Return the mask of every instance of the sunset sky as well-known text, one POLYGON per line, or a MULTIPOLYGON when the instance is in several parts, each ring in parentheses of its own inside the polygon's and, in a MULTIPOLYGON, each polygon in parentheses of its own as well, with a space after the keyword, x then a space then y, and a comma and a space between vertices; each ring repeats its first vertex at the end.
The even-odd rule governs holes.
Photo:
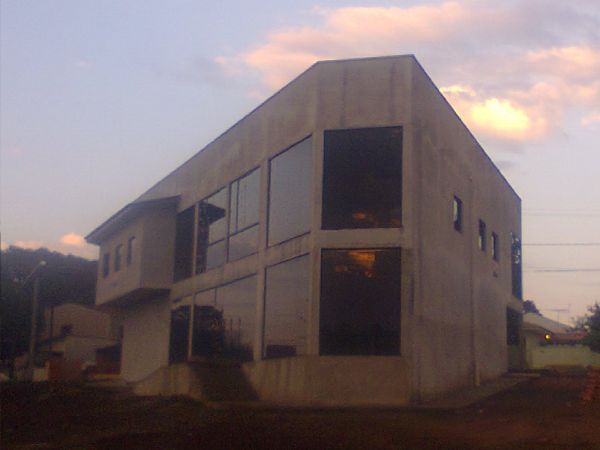
POLYGON ((562 321, 584 313, 587 305, 600 300, 600 2, 596 0, 546 0, 426 2, 408 1, 337 1, 269 0, 261 2, 176 0, 0 0, 0 87, 1 217, 2 247, 13 245, 29 248, 43 246, 59 251, 95 258, 98 249, 85 243, 82 237, 204 146, 316 60, 413 53, 523 199, 524 284, 525 298, 533 299, 546 315, 556 319, 555 309, 571 309, 559 316, 562 321))

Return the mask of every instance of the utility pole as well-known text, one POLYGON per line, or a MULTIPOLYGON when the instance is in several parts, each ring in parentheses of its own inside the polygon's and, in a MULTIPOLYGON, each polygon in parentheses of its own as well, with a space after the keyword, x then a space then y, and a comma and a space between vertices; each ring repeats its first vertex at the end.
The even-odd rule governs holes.
POLYGON ((33 287, 32 302, 31 331, 29 347, 28 374, 31 381, 33 381, 34 375, 37 328, 37 313, 39 297, 39 274, 35 274, 39 268, 45 266, 46 262, 42 260, 36 266, 22 284, 24 287, 31 277, 35 275, 33 287))

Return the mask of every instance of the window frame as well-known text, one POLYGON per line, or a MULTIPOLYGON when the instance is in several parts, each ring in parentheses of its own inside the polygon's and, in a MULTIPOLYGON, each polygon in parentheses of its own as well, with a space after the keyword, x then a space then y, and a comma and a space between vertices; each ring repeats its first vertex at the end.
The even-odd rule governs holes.
POLYGON ((499 244, 499 236, 496 232, 492 232, 491 235, 491 241, 492 259, 497 262, 499 262, 500 258, 499 251, 500 251, 499 244))
POLYGON ((228 197, 227 232, 226 235, 226 254, 225 263, 236 261, 255 254, 258 253, 258 248, 259 244, 257 241, 257 247, 253 252, 243 256, 235 258, 231 258, 230 246, 231 238, 241 234, 257 226, 257 233, 259 233, 260 217, 261 189, 261 183, 262 167, 259 165, 248 171, 242 175, 230 182, 225 187, 229 188, 228 197), (237 227, 239 211, 239 182, 255 172, 257 172, 258 176, 258 208, 257 221, 245 226, 241 228, 237 227), (236 231, 232 231, 232 227, 233 207, 232 200, 234 193, 233 185, 237 185, 236 191, 235 210, 236 231))
POLYGON ((454 230, 458 232, 463 232, 463 201, 456 194, 453 196, 452 209, 452 217, 454 230))
POLYGON ((119 244, 115 246, 114 263, 114 271, 115 273, 120 271, 121 270, 122 262, 122 252, 123 244, 119 244))
POLYGON ((478 247, 483 253, 487 253, 487 226, 485 222, 481 219, 479 219, 478 238, 478 247))

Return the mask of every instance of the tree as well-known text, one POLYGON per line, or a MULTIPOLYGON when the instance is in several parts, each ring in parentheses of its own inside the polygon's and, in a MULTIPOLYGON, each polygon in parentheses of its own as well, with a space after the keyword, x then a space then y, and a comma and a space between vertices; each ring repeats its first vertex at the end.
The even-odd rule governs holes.
POLYGON ((47 263, 37 274, 40 278, 38 330, 43 330, 42 316, 44 308, 65 303, 76 303, 93 305, 95 296, 96 262, 69 255, 65 255, 42 248, 37 250, 29 250, 11 246, 6 250, 1 252, 1 259, 0 336, 0 360, 9 363, 17 356, 28 350, 31 322, 32 282, 23 285, 23 282, 39 262, 43 260, 47 263))
POLYGON ((600 353, 600 305, 597 301, 593 306, 588 307, 588 314, 586 315, 586 319, 584 327, 589 334, 584 340, 583 343, 587 345, 595 352, 600 353))
POLYGON ((533 300, 525 300, 523 303, 523 309, 524 313, 534 313, 540 315, 542 315, 541 314, 533 300))

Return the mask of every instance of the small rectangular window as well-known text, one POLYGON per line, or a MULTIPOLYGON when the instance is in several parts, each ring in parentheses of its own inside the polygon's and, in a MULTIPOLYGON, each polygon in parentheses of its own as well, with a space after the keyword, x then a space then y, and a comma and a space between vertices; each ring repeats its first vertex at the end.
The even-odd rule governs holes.
POLYGON ((515 297, 522 299, 522 263, 521 240, 516 234, 512 233, 511 236, 511 247, 512 285, 512 292, 515 297))
POLYGON ((454 228, 457 232, 462 230, 462 201, 456 196, 454 196, 453 201, 453 222, 454 228))
POLYGON ((116 272, 120 271, 121 266, 122 250, 122 244, 118 244, 115 249, 114 270, 116 272))
POLYGON ((485 221, 479 220, 479 229, 478 242, 478 246, 481 251, 486 252, 487 248, 487 244, 486 225, 485 221))
POLYGON ((127 249, 126 262, 128 266, 132 264, 133 260, 135 241, 135 237, 133 236, 128 239, 127 245, 127 249))
POLYGON ((493 232, 492 232, 491 236, 492 252, 492 256, 494 260, 499 261, 499 238, 497 234, 493 232))
POLYGON ((106 253, 103 255, 102 272, 104 278, 105 278, 109 275, 110 267, 110 253, 106 253))

